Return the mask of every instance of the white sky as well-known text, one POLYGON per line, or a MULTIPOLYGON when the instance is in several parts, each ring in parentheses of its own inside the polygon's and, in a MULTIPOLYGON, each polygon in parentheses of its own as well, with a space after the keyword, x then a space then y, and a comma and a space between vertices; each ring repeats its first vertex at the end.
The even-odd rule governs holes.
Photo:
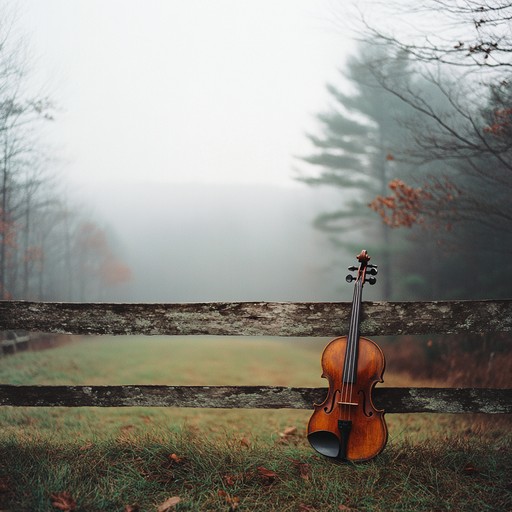
POLYGON ((294 155, 306 155, 309 149, 304 133, 315 128, 314 115, 328 106, 325 82, 339 82, 339 70, 354 45, 332 22, 334 2, 329 0, 17 0, 20 23, 37 58, 33 64, 39 84, 43 82, 60 109, 49 134, 71 182, 223 182, 293 184, 294 155))

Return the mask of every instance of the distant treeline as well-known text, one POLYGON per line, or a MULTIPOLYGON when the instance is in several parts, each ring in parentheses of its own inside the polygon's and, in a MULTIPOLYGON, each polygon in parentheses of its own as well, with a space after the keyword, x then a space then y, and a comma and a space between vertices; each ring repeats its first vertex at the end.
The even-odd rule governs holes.
POLYGON ((49 98, 31 95, 27 90, 27 67, 22 50, 23 46, 17 36, 14 18, 5 6, 0 13, 0 299, 81 300, 100 299, 109 287, 127 281, 131 271, 115 256, 107 231, 69 205, 61 185, 50 170, 52 162, 51 156, 39 139, 45 124, 54 122, 54 107, 49 98))

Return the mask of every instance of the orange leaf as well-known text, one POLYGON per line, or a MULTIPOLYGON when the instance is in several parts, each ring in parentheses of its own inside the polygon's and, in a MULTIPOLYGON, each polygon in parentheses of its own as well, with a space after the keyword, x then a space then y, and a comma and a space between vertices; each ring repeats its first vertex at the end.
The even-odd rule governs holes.
POLYGON ((282 434, 285 436, 292 435, 296 433, 297 431, 297 427, 293 426, 292 427, 288 427, 284 430, 282 434))
POLYGON ((264 467, 261 466, 257 468, 259 475, 263 478, 265 483, 270 484, 278 477, 277 473, 264 467))
POLYGON ((139 506, 137 505, 126 505, 124 511, 125 512, 139 512, 139 506))
POLYGON ((53 507, 64 512, 73 512, 76 508, 76 503, 69 492, 65 491, 59 492, 51 494, 51 503, 53 507))
POLYGON ((233 486, 235 483, 235 478, 233 475, 227 474, 223 476, 223 480, 226 485, 229 486, 233 486))
POLYGON ((250 442, 248 438, 247 437, 243 437, 240 441, 241 445, 247 447, 245 448, 249 448, 250 446, 250 442))
POLYGON ((181 457, 174 453, 172 453, 168 458, 172 461, 178 464, 183 462, 184 461, 184 457, 181 457))
POLYGON ((177 496, 176 496, 168 498, 165 502, 164 502, 158 506, 157 511, 158 512, 168 512, 173 508, 180 502, 181 502, 181 498, 177 496))
POLYGON ((230 496, 226 491, 222 490, 218 490, 218 496, 220 497, 224 497, 226 501, 226 502, 230 507, 229 511, 232 512, 237 508, 240 500, 240 498, 235 496, 230 496))

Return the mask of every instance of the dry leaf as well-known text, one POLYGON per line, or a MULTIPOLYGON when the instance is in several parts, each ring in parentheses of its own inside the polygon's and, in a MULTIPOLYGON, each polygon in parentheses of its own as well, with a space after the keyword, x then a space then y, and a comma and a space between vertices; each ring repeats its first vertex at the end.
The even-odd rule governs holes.
POLYGON ((79 448, 80 451, 85 451, 90 449, 94 446, 92 442, 90 442, 84 445, 79 448))
POLYGON ((64 492, 59 492, 51 494, 51 503, 53 507, 64 512, 73 512, 76 508, 76 503, 69 492, 63 491, 64 492))
POLYGON ((232 496, 230 500, 228 503, 230 506, 229 512, 233 512, 238 507, 240 500, 240 498, 235 496, 233 498, 232 496))
POLYGON ((338 508, 340 511, 345 512, 356 512, 355 510, 350 507, 346 506, 347 505, 340 504, 338 508))
POLYGON ((218 490, 218 497, 224 497, 227 503, 230 507, 229 512, 233 512, 238 506, 240 500, 239 497, 234 496, 230 496, 227 492, 222 489, 218 490))
POLYGON ((184 461, 184 457, 179 457, 177 454, 173 453, 167 457, 173 462, 179 464, 183 462, 184 461))
MULTIPOLYGON (((284 431, 279 433, 280 438, 279 438, 277 442, 283 444, 287 444, 292 440, 292 436, 294 436, 297 432, 297 427, 293 426, 284 429, 284 431)), ((297 438, 293 438, 293 442, 297 442, 297 438)))
POLYGON ((181 502, 181 498, 177 496, 176 496, 168 498, 165 502, 164 502, 158 506, 157 511, 158 512, 168 512, 173 508, 180 502, 181 502))
POLYGON ((124 511, 125 512, 139 512, 139 508, 138 505, 126 505, 124 511))
POLYGON ((299 512, 315 512, 317 509, 314 507, 310 505, 305 505, 307 504, 300 503, 298 508, 299 512))
POLYGON ((223 476, 223 480, 226 486, 233 486, 235 483, 235 478, 233 475, 227 474, 223 476))
POLYGON ((241 445, 247 447, 245 448, 249 448, 251 445, 249 439, 247 437, 243 437, 240 441, 241 445))
POLYGON ((293 435, 297 432, 297 427, 293 426, 292 427, 288 427, 283 431, 282 435, 286 436, 293 435))
POLYGON ((279 476, 275 472, 264 467, 261 466, 257 468, 259 474, 263 479, 265 484, 266 483, 270 484, 279 476))
POLYGON ((305 480, 308 482, 311 474, 311 465, 308 463, 306 463, 296 459, 290 459, 293 464, 299 471, 300 476, 305 480))
POLYGON ((467 463, 464 467, 462 471, 464 475, 470 475, 476 473, 477 471, 476 467, 471 463, 467 463))

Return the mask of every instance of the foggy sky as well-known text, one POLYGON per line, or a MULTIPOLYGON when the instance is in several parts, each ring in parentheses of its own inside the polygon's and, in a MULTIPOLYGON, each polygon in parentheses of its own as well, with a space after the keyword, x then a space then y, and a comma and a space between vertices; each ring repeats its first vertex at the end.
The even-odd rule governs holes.
POLYGON ((315 130, 315 113, 328 108, 325 82, 340 82, 339 70, 354 44, 332 24, 331 0, 293 0, 246 2, 234 0, 176 2, 171 0, 20 0, 15 3, 34 58, 31 73, 35 91, 47 91, 59 108, 45 136, 55 165, 80 209, 83 205, 116 239, 121 258, 133 269, 133 279, 129 286, 104 299, 146 301, 259 300, 338 300, 340 293, 350 296, 343 286, 344 268, 354 262, 341 260, 324 235, 313 230, 312 221, 317 212, 338 208, 339 194, 294 184, 296 158, 311 150, 304 133, 315 130))
POLYGON ((304 132, 313 126, 315 113, 326 106, 325 82, 339 79, 339 72, 352 43, 331 26, 330 0, 306 0, 256 1, 220 0, 215 2, 159 0, 145 2, 134 0, 18 0, 19 17, 32 53, 31 73, 34 83, 42 83, 57 105, 56 122, 49 127, 48 138, 62 160, 67 178, 74 183, 113 181, 122 182, 289 183, 292 178, 293 155, 304 154, 308 148, 304 132))

